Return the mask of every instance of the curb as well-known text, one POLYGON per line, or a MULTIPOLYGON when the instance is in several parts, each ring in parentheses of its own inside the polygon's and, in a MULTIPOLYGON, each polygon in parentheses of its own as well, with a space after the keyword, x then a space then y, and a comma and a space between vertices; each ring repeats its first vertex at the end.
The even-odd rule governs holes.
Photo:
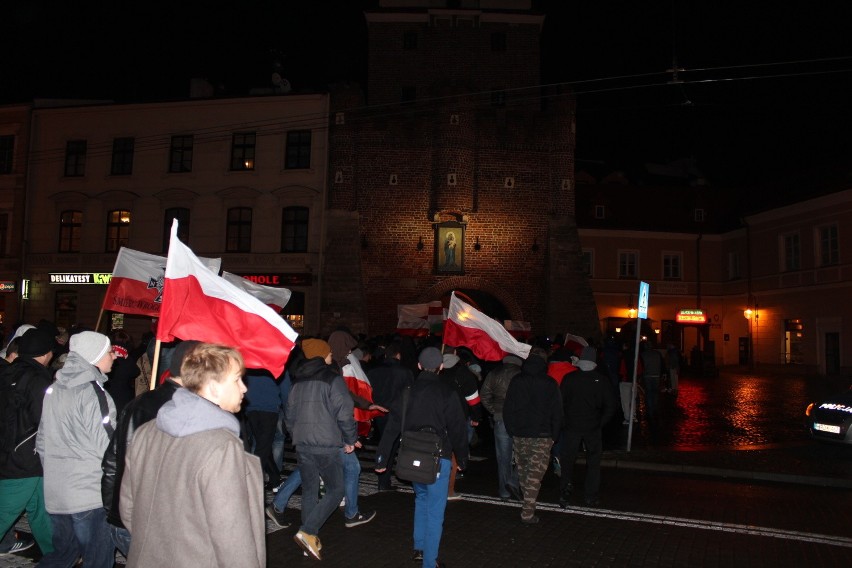
MULTIPOLYGON (((610 467, 618 469, 628 469, 703 476, 777 482, 836 488, 852 488, 852 480, 839 478, 779 473, 775 472, 763 472, 689 465, 683 465, 604 458, 601 462, 602 467, 610 467)), ((585 463, 584 458, 576 461, 585 463)))

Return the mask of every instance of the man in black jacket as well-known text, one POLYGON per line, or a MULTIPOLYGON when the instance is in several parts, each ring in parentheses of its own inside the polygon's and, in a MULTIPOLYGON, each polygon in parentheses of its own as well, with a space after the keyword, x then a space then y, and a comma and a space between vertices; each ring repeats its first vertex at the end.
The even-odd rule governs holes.
POLYGON ((35 539, 44 555, 53 551, 51 521, 45 509, 43 487, 43 470, 39 457, 35 452, 36 434, 41 417, 44 396, 52 381, 48 367, 53 356, 54 338, 47 332, 37 329, 29 329, 20 337, 18 345, 18 357, 9 365, 4 368, 0 377, 3 392, 0 401, 15 423, 14 427, 3 423, 0 435, 4 437, 0 459, 0 535, 5 534, 25 509, 35 539))
POLYGON ((608 377, 597 370, 595 349, 591 347, 584 347, 580 359, 574 363, 580 369, 567 376, 560 385, 565 417, 564 427, 565 435, 560 457, 562 472, 560 483, 561 494, 559 503, 563 508, 567 507, 573 489, 572 480, 573 468, 581 443, 585 443, 587 455, 587 473, 585 485, 585 503, 590 506, 599 505, 600 467, 602 451, 602 428, 612 417, 616 411, 616 402, 608 377))
MULTIPOLYGON (((367 372, 373 391, 373 400, 377 404, 387 408, 397 399, 405 388, 412 386, 414 379, 413 372, 401 364, 401 344, 394 340, 385 348, 385 357, 380 364, 367 372)), ((384 414, 373 418, 373 424, 377 432, 377 439, 381 440, 388 421, 388 415, 384 414)), ((378 476, 378 491, 392 491, 391 480, 391 471, 386 471, 378 476)), ((387 461, 393 462, 398 448, 398 438, 387 455, 387 461)))
POLYGON ((513 439, 513 449, 518 468, 519 482, 523 497, 521 520, 525 525, 539 523, 539 517, 535 514, 537 497, 541 486, 541 481, 549 465, 551 447, 558 438, 563 416, 557 384, 547 373, 547 354, 542 348, 534 347, 522 365, 522 372, 512 379, 507 390, 503 410, 503 417, 506 430, 513 439))
POLYGON ((117 426, 102 461, 103 474, 101 484, 102 500, 107 513, 107 519, 114 544, 126 558, 129 552, 131 537, 121 520, 119 512, 121 482, 124 473, 126 453, 134 434, 139 427, 156 417, 159 410, 165 403, 171 400, 176 390, 182 387, 180 367, 184 358, 199 341, 190 340, 181 342, 175 347, 170 361, 169 376, 157 389, 143 393, 128 403, 119 417, 117 426))
POLYGON ((403 395, 399 396, 391 406, 388 423, 379 445, 376 457, 376 473, 384 473, 391 464, 389 460, 390 449, 403 431, 430 428, 442 436, 440 470, 437 480, 431 484, 413 483, 415 498, 415 512, 413 536, 415 553, 414 561, 422 560, 423 568, 442 566, 437 560, 442 530, 451 466, 451 455, 455 455, 460 470, 466 466, 468 458, 467 427, 462 407, 455 389, 440 379, 437 373, 442 369, 443 359, 439 350, 433 347, 426 347, 418 356, 418 366, 421 371, 410 390, 409 400, 405 410, 405 424, 401 424, 403 395))

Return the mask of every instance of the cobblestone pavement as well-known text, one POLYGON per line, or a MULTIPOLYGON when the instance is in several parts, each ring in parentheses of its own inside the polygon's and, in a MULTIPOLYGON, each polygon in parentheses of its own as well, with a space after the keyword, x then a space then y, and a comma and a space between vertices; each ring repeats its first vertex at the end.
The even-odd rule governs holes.
MULTIPOLYGON (((464 498, 448 505, 440 556, 451 566, 768 566, 848 566, 852 560, 852 511, 848 489, 852 488, 852 447, 811 442, 801 421, 807 403, 848 387, 849 378, 832 379, 774 372, 744 374, 724 369, 717 378, 682 378, 678 397, 663 393, 659 419, 651 425, 642 418, 633 432, 631 451, 627 451, 627 427, 616 421, 606 429, 601 508, 580 507, 580 500, 563 510, 556 505, 558 482, 553 469, 546 475, 540 497, 541 525, 526 527, 518 522, 519 504, 496 499, 495 472, 488 430, 481 428, 477 456, 456 486, 464 498)), ((398 484, 396 492, 375 493, 375 475, 370 472, 372 457, 369 446, 362 456, 361 510, 377 509, 377 519, 366 525, 346 530, 341 515, 334 515, 322 529, 324 566, 410 566, 413 497, 408 486, 398 484)), ((299 495, 291 500, 289 514, 294 526, 280 531, 267 526, 269 566, 307 566, 316 562, 303 556, 292 539, 298 524, 299 495)), ((37 547, 21 555, 0 555, 0 568, 30 566, 38 554, 37 547)), ((575 470, 575 486, 582 488, 583 460, 575 470)))

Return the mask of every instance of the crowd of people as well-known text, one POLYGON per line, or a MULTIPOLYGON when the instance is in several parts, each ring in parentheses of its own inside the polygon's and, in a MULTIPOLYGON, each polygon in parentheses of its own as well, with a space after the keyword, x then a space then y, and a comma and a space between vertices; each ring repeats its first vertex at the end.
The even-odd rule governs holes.
MULTIPOLYGON (((85 329, 63 330, 46 321, 19 327, 0 355, 0 403, 5 424, 0 462, 0 551, 19 552, 37 543, 42 554, 39 566, 112 567, 117 549, 131 566, 266 566, 265 517, 281 529, 290 526, 287 502, 301 486, 301 514, 294 540, 306 556, 322 559, 321 529, 340 505, 345 528, 371 523, 378 513, 359 509, 360 450, 370 439, 377 445, 375 469, 378 491, 390 491, 401 432, 426 428, 441 436, 439 471, 435 483, 414 483, 413 560, 428 568, 443 566, 439 554, 446 502, 460 498, 454 487, 467 465, 470 447, 484 431, 493 433, 497 469, 496 492, 501 499, 521 501, 520 522, 526 526, 541 522, 535 508, 543 477, 552 463, 560 477, 560 505, 568 507, 574 488, 574 463, 584 447, 587 465, 582 498, 587 506, 599 505, 602 430, 621 413, 625 424, 636 417, 632 386, 633 360, 626 349, 607 339, 599 349, 588 345, 534 345, 525 359, 509 353, 499 362, 479 361, 469 349, 443 346, 438 336, 419 339, 397 335, 360 339, 342 328, 325 337, 301 337, 280 378, 260 369, 246 369, 238 348, 187 340, 168 345, 161 351, 156 372, 151 333, 138 344, 122 329, 108 335, 85 329), (284 467, 284 444, 293 444, 297 467, 288 473, 284 467), (12 528, 25 511, 32 531, 31 539, 12 528), (265 489, 276 494, 267 505, 265 489), (151 375, 158 388, 149 391, 151 375), (478 428, 487 419, 491 428, 478 428)), ((637 358, 647 420, 654 420, 659 389, 677 390, 678 352, 671 347, 666 354, 643 345, 637 358)))

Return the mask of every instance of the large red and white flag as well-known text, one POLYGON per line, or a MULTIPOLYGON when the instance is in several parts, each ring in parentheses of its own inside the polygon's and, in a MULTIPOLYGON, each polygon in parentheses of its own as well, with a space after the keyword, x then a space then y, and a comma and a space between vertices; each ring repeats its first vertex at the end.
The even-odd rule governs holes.
MULTIPOLYGON (((166 264, 167 258, 131 249, 122 246, 118 253, 110 281, 102 306, 102 310, 130 314, 156 317, 160 314, 166 264)), ((218 273, 222 259, 199 259, 211 270, 218 273)))
POLYGON ((434 301, 424 304, 420 304, 398 305, 398 321, 396 332, 403 335, 414 336, 425 336, 430 333, 435 334, 440 334, 443 327, 443 323, 446 318, 445 311, 440 301, 434 301))
MULTIPOLYGON (((347 357, 347 363, 341 368, 341 373, 346 384, 349 390, 356 395, 372 403, 373 401, 373 392, 371 384, 358 359, 354 354, 349 353, 347 357)), ((361 409, 356 406, 354 409, 354 415, 355 419, 358 424, 358 434, 365 436, 369 434, 370 426, 370 421, 373 417, 382 415, 383 413, 379 411, 365 409, 361 409)))
POLYGON ((267 369, 276 377, 281 374, 298 335, 281 317, 261 301, 207 269, 184 243, 177 238, 177 220, 172 225, 170 245, 166 268, 162 305, 156 339, 168 342, 176 338, 224 344, 236 347, 242 354, 246 367, 267 369))
POLYGON ((447 345, 458 347, 463 346, 469 348, 478 358, 488 361, 497 361, 510 354, 514 354, 525 360, 528 356, 531 346, 517 341, 500 323, 460 300, 453 292, 448 311, 448 318, 445 323, 443 341, 447 345))
POLYGON ((278 313, 280 313, 289 301, 292 292, 286 288, 266 286, 258 284, 240 276, 223 271, 222 277, 239 288, 258 299, 278 313))

